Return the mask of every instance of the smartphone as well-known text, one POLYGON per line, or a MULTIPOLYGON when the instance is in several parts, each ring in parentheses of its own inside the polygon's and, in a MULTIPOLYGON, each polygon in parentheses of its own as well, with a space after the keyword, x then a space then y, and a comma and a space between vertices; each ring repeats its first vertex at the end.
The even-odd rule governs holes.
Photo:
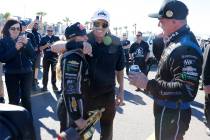
POLYGON ((39 21, 39 16, 36 16, 36 20, 39 21))

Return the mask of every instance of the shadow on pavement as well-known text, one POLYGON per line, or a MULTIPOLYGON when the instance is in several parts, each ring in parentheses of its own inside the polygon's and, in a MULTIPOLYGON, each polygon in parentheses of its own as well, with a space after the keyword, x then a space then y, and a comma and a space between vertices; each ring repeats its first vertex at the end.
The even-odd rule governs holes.
POLYGON ((49 122, 47 121, 48 119, 50 123, 51 122, 53 122, 49 120, 51 119, 53 119, 53 121, 57 121, 56 109, 57 103, 56 99, 54 98, 53 97, 50 92, 47 92, 43 93, 39 93, 35 95, 32 95, 32 105, 33 117, 36 134, 36 136, 37 140, 41 140, 41 130, 42 132, 44 131, 40 129, 45 129, 48 133, 54 137, 54 138, 58 136, 57 135, 56 130, 49 128, 48 128, 47 124, 42 123, 45 122, 49 122))
POLYGON ((130 91, 125 90, 124 93, 124 100, 128 102, 132 103, 136 105, 141 105, 139 104, 143 105, 146 105, 146 103, 144 102, 142 97, 134 93, 128 92, 130 91))
POLYGON ((203 122, 204 113, 200 111, 197 109, 195 108, 198 108, 203 109, 204 107, 204 105, 196 101, 194 101, 191 103, 192 109, 192 116, 194 116, 199 120, 202 122, 203 122))

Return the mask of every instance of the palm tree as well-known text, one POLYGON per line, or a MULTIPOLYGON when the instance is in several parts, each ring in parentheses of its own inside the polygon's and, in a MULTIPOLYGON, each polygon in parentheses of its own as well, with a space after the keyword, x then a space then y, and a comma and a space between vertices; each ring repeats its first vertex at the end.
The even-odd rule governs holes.
POLYGON ((134 35, 136 35, 136 25, 137 27, 136 22, 134 25, 133 23, 134 31, 134 35))
POLYGON ((68 17, 64 17, 66 18, 62 20, 66 23, 66 26, 68 26, 71 21, 70 20, 68 17))
POLYGON ((9 20, 7 19, 12 15, 8 12, 7 11, 4 15, 3 13, 3 17, 5 20, 9 20))
POLYGON ((118 29, 120 32, 120 37, 122 33, 122 27, 119 27, 118 29))
POLYGON ((115 30, 116 37, 118 34, 118 29, 119 28, 115 27, 112 29, 115 30))
POLYGON ((37 12, 36 15, 40 17, 40 20, 39 20, 41 32, 44 33, 42 21, 43 17, 47 15, 47 13, 40 11, 41 12, 37 12))
POLYGON ((128 37, 128 26, 124 26, 124 28, 126 32, 126 33, 128 37))

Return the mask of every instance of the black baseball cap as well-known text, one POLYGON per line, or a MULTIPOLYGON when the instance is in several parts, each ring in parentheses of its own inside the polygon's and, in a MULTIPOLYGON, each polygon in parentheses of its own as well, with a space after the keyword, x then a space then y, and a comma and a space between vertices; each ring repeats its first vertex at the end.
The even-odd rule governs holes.
POLYGON ((73 25, 69 26, 65 29, 65 37, 69 39, 76 36, 80 36, 87 35, 85 27, 80 23, 78 22, 74 23, 73 25))
POLYGON ((165 0, 160 9, 158 13, 150 14, 149 13, 149 17, 154 18, 155 18, 162 19, 160 18, 174 19, 181 20, 186 19, 186 18, 188 14, 188 9, 187 7, 183 2, 175 0, 165 0))
POLYGON ((20 24, 23 26, 26 26, 30 23, 28 21, 24 20, 20 20, 20 24))

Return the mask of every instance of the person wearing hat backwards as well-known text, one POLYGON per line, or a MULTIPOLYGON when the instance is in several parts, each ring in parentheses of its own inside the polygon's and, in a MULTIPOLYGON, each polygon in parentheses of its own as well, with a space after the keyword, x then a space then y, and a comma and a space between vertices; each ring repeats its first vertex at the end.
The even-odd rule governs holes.
POLYGON ((188 130, 191 117, 191 110, 190 103, 195 99, 198 89, 199 81, 202 70, 202 60, 203 62, 202 54, 196 39, 194 35, 190 30, 187 23, 188 8, 183 2, 174 0, 165 1, 157 14, 152 14, 148 17, 158 18, 159 22, 158 25, 162 28, 164 36, 169 39, 165 43, 165 47, 160 59, 157 74, 155 79, 150 80, 142 73, 134 73, 129 75, 130 84, 134 85, 140 88, 146 89, 153 96, 154 100, 155 133, 155 140, 183 140, 184 133, 188 130))
MULTIPOLYGON (((104 108, 105 109, 100 120, 101 133, 100 140, 112 140, 113 136, 113 121, 115 116, 116 110, 116 106, 120 105, 123 101, 123 95, 124 90, 123 83, 123 71, 125 64, 124 56, 123 51, 121 44, 120 39, 113 35, 109 32, 110 20, 108 11, 103 10, 99 10, 94 13, 92 19, 93 27, 93 31, 88 34, 88 41, 92 47, 92 56, 85 56, 88 63, 88 76, 90 81, 89 84, 86 84, 84 95, 85 102, 84 109, 87 112, 93 110, 104 108), (115 101, 115 77, 116 75, 119 85, 119 92, 117 95, 115 101)), ((73 45, 62 47, 58 45, 52 46, 53 51, 69 50, 73 45)))
POLYGON ((71 51, 66 52, 62 55, 61 60, 57 68, 60 73, 56 76, 63 80, 62 81, 62 86, 61 84, 62 91, 62 95, 59 100, 58 102, 58 106, 57 111, 60 122, 60 132, 64 131, 68 128, 73 126, 74 127, 78 126, 77 127, 81 129, 85 127, 87 124, 82 114, 84 114, 83 109, 82 86, 81 86, 85 79, 85 75, 87 70, 87 63, 84 54, 82 50, 79 46, 87 41, 88 38, 84 26, 78 22, 76 22, 76 23, 72 25, 67 27, 65 30, 65 36, 67 40, 66 45, 65 43, 66 46, 70 45, 72 46, 70 50, 71 51))

